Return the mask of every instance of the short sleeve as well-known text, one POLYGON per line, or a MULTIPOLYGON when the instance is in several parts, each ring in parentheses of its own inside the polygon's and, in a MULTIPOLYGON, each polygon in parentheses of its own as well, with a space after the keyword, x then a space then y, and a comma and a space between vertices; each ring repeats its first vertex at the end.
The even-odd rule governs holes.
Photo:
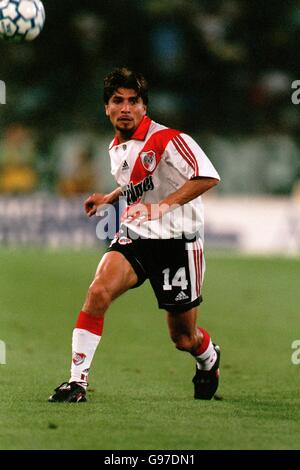
POLYGON ((204 152, 191 136, 182 133, 173 137, 170 141, 166 149, 168 156, 168 162, 184 175, 187 179, 191 179, 199 177, 211 177, 220 180, 220 176, 209 159, 204 152))

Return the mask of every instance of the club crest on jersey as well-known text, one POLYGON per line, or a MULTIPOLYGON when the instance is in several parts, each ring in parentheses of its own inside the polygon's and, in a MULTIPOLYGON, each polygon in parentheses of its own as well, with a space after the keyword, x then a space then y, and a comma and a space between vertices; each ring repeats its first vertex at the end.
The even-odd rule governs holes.
POLYGON ((154 151, 152 150, 145 152, 141 152, 140 156, 141 160, 142 163, 144 167, 148 172, 152 172, 155 169, 156 165, 156 155, 154 151))
POLYGON ((74 364, 75 365, 77 366, 83 363, 86 357, 87 356, 83 353, 80 353, 74 352, 72 360, 74 364))

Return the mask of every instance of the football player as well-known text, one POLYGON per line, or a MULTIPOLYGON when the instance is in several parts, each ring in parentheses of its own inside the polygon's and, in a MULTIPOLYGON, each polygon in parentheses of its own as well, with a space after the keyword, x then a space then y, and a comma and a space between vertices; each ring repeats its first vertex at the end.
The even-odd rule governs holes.
POLYGON ((157 298, 158 307, 166 311, 169 334, 177 349, 190 353, 196 361, 196 372, 193 378, 195 399, 212 400, 218 387, 219 375, 220 347, 212 342, 210 335, 205 329, 197 325, 197 309, 202 300, 201 292, 205 268, 203 248, 204 226, 204 216, 201 195, 219 183, 220 177, 211 162, 196 142, 187 134, 154 122, 147 114, 148 90, 145 78, 141 74, 125 68, 112 71, 104 80, 104 94, 105 112, 115 131, 115 136, 109 148, 112 172, 118 186, 111 194, 94 193, 85 202, 85 211, 90 218, 104 205, 114 203, 121 197, 126 198, 127 204, 119 230, 100 262, 73 330, 71 373, 69 381, 62 383, 48 399, 52 402, 85 402, 89 370, 102 334, 105 314, 112 301, 130 289, 137 288, 148 278, 157 298))

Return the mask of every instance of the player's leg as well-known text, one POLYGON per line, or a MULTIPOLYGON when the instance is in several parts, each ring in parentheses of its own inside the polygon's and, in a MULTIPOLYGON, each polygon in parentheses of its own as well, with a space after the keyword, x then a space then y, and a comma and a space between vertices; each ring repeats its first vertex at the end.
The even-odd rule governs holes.
POLYGON ((189 310, 181 312, 167 312, 167 319, 170 336, 177 349, 188 352, 194 356, 199 364, 199 368, 207 370, 211 369, 216 359, 216 355, 211 342, 210 336, 207 331, 197 325, 197 308, 195 307, 189 310))
POLYGON ((167 311, 167 319, 170 336, 177 349, 188 352, 196 358, 196 374, 193 380, 195 387, 195 398, 204 399, 211 399, 218 388, 220 351, 218 346, 214 345, 211 340, 209 333, 205 330, 197 325, 197 308, 194 307, 186 311, 181 312, 167 311))
POLYGON ((125 257, 120 252, 112 251, 105 254, 99 264, 93 281, 89 287, 85 301, 77 320, 76 326, 73 332, 71 375, 70 381, 81 382, 87 383, 88 372, 93 357, 102 335, 105 313, 113 300, 132 287, 137 283, 138 279, 136 274, 132 267, 125 257))
POLYGON ((88 374, 94 355, 101 338, 102 334, 105 313, 112 301, 120 295, 135 285, 138 281, 138 277, 130 263, 120 252, 110 251, 104 255, 98 266, 94 279, 89 288, 87 294, 83 307, 79 315, 73 332, 72 343, 72 351, 71 376, 69 381, 56 389, 56 393, 50 397, 49 401, 85 401, 85 390, 87 386, 88 374))
POLYGON ((175 345, 177 349, 190 352, 191 354, 198 349, 203 340, 203 336, 197 327, 196 320, 197 322, 197 306, 187 311, 177 312, 171 312, 167 311, 167 320, 169 331, 170 336, 175 345))
POLYGON ((114 251, 110 251, 105 254, 99 264, 93 281, 90 286, 83 306, 83 310, 90 315, 99 318, 103 317, 111 302, 123 293, 134 286, 138 282, 138 278, 133 268, 126 258, 120 252, 114 251))
POLYGON ((211 399, 216 389, 218 380, 219 350, 213 344, 208 333, 204 329, 197 326, 197 307, 202 301, 201 291, 205 267, 203 252, 203 246, 201 240, 197 240, 189 242, 182 240, 161 240, 152 247, 151 254, 152 265, 149 278, 157 298, 159 306, 168 312, 167 317, 171 337, 178 349, 191 353, 196 358, 197 372, 194 380, 195 388, 195 398, 211 399))

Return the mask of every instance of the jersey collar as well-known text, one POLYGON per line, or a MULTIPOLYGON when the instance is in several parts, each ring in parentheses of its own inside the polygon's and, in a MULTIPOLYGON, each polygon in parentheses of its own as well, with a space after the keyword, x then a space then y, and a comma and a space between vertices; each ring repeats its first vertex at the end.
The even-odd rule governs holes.
MULTIPOLYGON (((152 121, 149 117, 145 115, 141 121, 139 125, 132 136, 131 139, 138 140, 142 141, 145 140, 147 134, 152 121)), ((110 149, 117 145, 119 145, 119 140, 117 136, 116 135, 110 147, 110 149)))

